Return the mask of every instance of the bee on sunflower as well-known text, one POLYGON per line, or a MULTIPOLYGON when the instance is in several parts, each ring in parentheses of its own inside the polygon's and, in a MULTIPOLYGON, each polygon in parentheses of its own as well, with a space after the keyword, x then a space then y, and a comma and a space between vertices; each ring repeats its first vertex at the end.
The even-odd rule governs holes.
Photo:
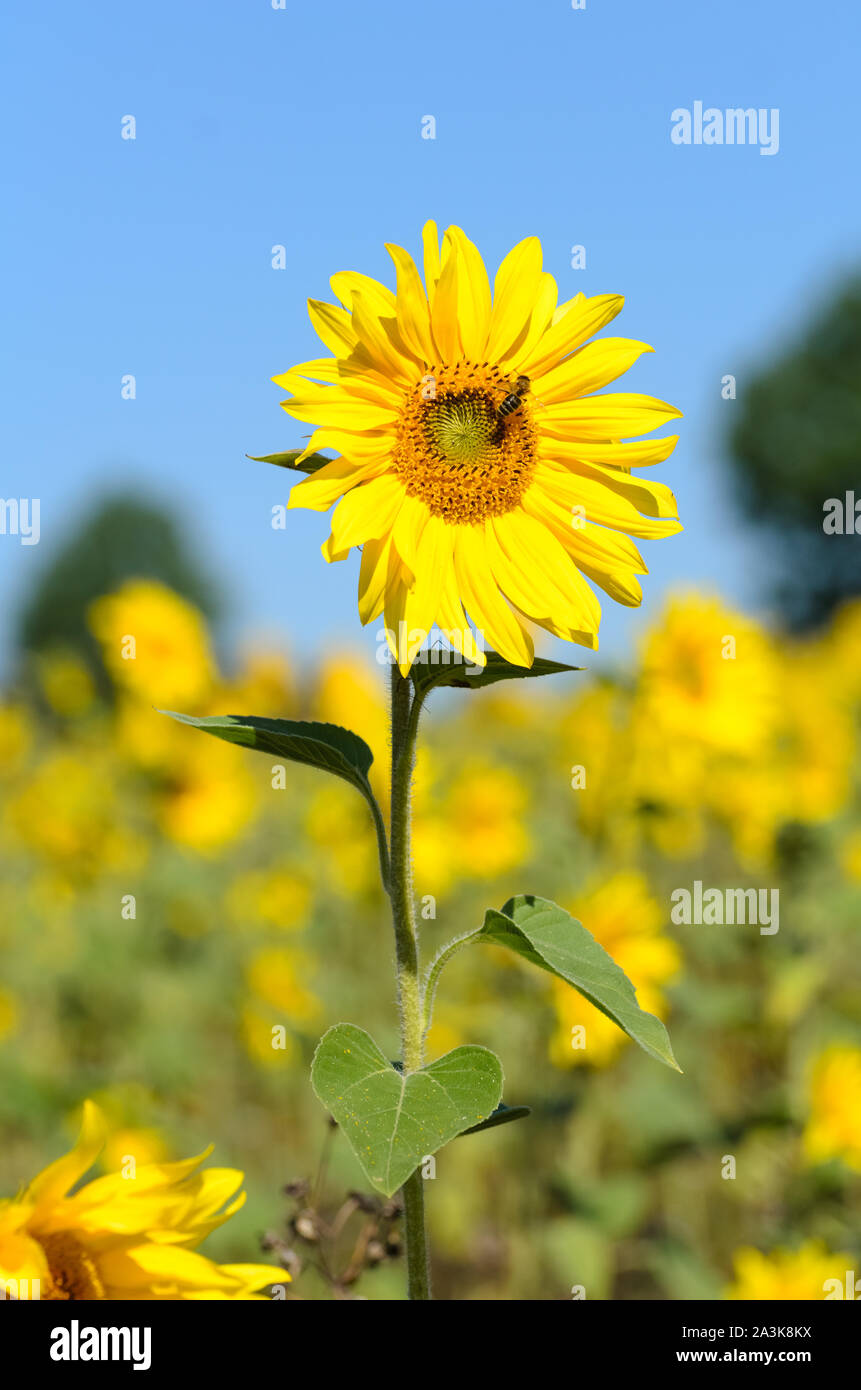
POLYGON ((649 396, 629 393, 596 394, 652 348, 642 342, 616 337, 592 340, 624 307, 622 295, 577 296, 559 305, 556 281, 542 269, 541 241, 529 236, 508 253, 496 274, 493 292, 480 252, 459 227, 449 227, 440 245, 436 225, 424 226, 424 284, 412 256, 399 246, 387 245, 397 272, 397 293, 365 275, 345 271, 331 278, 340 306, 309 300, 310 321, 332 356, 304 362, 272 380, 293 394, 281 404, 288 414, 317 426, 295 467, 325 447, 339 452, 292 490, 289 506, 324 511, 336 504, 323 554, 327 561, 343 561, 354 547, 362 547, 358 602, 363 624, 381 616, 404 676, 433 625, 470 661, 483 662, 466 616, 497 652, 514 664, 530 667, 535 656, 528 623, 586 647, 597 648, 601 607, 589 581, 626 606, 640 604, 645 563, 632 537, 657 538, 681 530, 672 491, 634 471, 668 459, 679 437, 635 440, 681 415, 673 406, 649 396))

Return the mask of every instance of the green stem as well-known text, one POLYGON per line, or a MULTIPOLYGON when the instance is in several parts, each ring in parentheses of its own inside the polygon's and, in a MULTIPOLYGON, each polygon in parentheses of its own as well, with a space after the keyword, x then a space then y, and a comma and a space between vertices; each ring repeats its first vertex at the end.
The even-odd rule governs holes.
POLYGON ((413 1300, 428 1300, 432 1299, 424 1206, 424 1180, 419 1167, 403 1185, 405 1243, 406 1247, 408 1280, 408 1299, 413 1300))
POLYGON ((436 992, 442 970, 451 958, 480 935, 480 929, 468 932, 453 940, 440 950, 434 959, 427 974, 423 990, 423 1035, 426 1036, 431 1026, 436 992))
POLYGON ((367 798, 373 818, 377 839, 381 877, 384 890, 388 893, 390 884, 390 870, 389 853, 385 826, 380 808, 376 798, 372 794, 367 798))
MULTIPOLYGON (((423 1063, 423 1017, 416 917, 412 882, 410 798, 421 697, 413 692, 412 684, 393 663, 391 670, 391 721, 392 753, 389 888, 395 937, 403 1070, 405 1075, 420 1069, 423 1063)), ((403 1186, 408 1284, 408 1295, 411 1300, 431 1299, 427 1238, 425 1229, 423 1182, 420 1170, 416 1170, 403 1186)))

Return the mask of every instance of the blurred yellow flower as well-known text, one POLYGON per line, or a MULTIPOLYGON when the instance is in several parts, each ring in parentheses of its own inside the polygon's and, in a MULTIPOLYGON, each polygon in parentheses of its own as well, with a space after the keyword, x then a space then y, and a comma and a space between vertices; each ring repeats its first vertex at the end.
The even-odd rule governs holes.
POLYGON ((257 785, 241 749, 210 739, 186 737, 172 764, 170 774, 158 800, 158 821, 165 834, 179 844, 203 854, 214 853, 242 833, 251 821, 257 809, 257 785))
POLYGON ((81 657, 72 652, 56 652, 42 657, 38 663, 39 680, 47 702, 55 713, 65 717, 76 717, 88 712, 95 699, 95 686, 89 669, 81 657))
POLYGON ((389 749, 388 716, 385 694, 388 666, 374 667, 359 657, 337 655, 326 659, 319 670, 312 695, 311 705, 317 719, 347 727, 357 733, 371 748, 374 758, 370 778, 378 797, 387 784, 389 749))
POLYGON ((31 716, 24 706, 2 702, 0 706, 0 777, 7 775, 27 753, 33 740, 34 732, 31 716))
MULTIPOLYGON (((641 1008, 662 1018, 666 1016, 667 1006, 662 988, 679 970, 681 955, 676 943, 662 933, 667 914, 649 890, 647 880, 637 872, 621 872, 567 907, 607 951, 633 982, 641 1008)), ((550 1057, 557 1066, 568 1067, 584 1063, 602 1066, 611 1063, 629 1039, 617 1025, 569 985, 555 978, 550 982, 558 1026, 551 1041, 550 1057)))
POLYGON ((285 656, 280 652, 254 647, 245 654, 237 679, 219 693, 218 702, 222 709, 229 708, 271 717, 291 717, 297 698, 291 667, 285 656))
POLYGON ((816 1058, 811 1068, 808 1083, 810 1112, 803 1136, 804 1152, 809 1162, 817 1163, 838 1157, 856 1171, 861 1172, 861 1048, 847 1044, 831 1044, 816 1058))
POLYGON ((158 581, 146 579, 130 579, 115 593, 101 597, 89 606, 89 625, 101 645, 106 668, 117 686, 152 704, 187 711, 196 707, 209 693, 216 674, 205 621, 195 607, 158 581))
POLYGON ((647 633, 642 658, 641 697, 648 712, 668 739, 678 735, 723 752, 751 754, 761 748, 770 735, 778 709, 779 688, 773 650, 763 630, 749 618, 725 605, 718 598, 692 593, 671 597, 659 622, 647 633))
POLYGON ((559 747, 564 753, 571 789, 571 804, 581 830, 591 838, 600 838, 607 834, 613 824, 629 814, 629 791, 627 774, 630 763, 630 726, 629 703, 619 691, 609 684, 590 683, 581 686, 568 705, 558 731, 559 747))
POLYGON ((413 832, 413 857, 417 892, 438 895, 459 879, 492 879, 524 862, 532 847, 522 819, 528 797, 522 782, 512 771, 486 758, 463 753, 455 770, 451 774, 424 748, 417 764, 413 832))
POLYGON ((295 1040, 282 1024, 274 1023, 250 1005, 242 1009, 240 1019, 240 1036, 250 1059, 261 1066, 272 1069, 288 1067, 296 1060, 298 1050, 295 1040))
POLYGON ((311 899, 311 886, 306 878, 288 870, 273 869, 264 871, 249 871, 236 876, 228 891, 227 902, 231 917, 240 924, 253 923, 284 929, 291 929, 304 925, 311 899))
POLYGON ((310 1024, 318 1018, 321 1011, 320 1001, 306 984, 316 968, 316 962, 308 952, 301 949, 272 946, 263 948, 256 952, 246 966, 246 977, 249 988, 259 998, 297 1025, 310 1024))
POLYGON ((833 672, 835 687, 850 705, 861 701, 861 664, 858 659, 858 654, 861 649, 861 599, 856 598, 848 601, 838 608, 823 639, 823 654, 833 672))
POLYGON ((194 1249, 204 1237, 234 1214, 244 1202, 244 1193, 236 1194, 244 1175, 233 1169, 198 1170, 205 1155, 184 1162, 138 1165, 133 1177, 118 1173, 96 1179, 68 1195, 97 1159, 105 1143, 107 1127, 102 1112, 90 1101, 85 1103, 81 1134, 75 1149, 43 1170, 16 1198, 0 1203, 0 1280, 28 1281, 28 1296, 32 1296, 32 1281, 39 1281, 41 1299, 58 1301, 149 1300, 248 1300, 262 1298, 259 1289, 286 1282, 288 1276, 278 1267, 254 1264, 217 1265, 194 1249))
POLYGON ((416 891, 421 897, 430 891, 435 898, 447 890, 455 879, 457 867, 456 862, 457 844, 452 828, 441 811, 431 812, 418 811, 414 817, 412 831, 412 846, 413 868, 416 891))
POLYGON ((0 985, 0 1043, 15 1032, 18 1022, 19 1011, 15 996, 7 989, 0 985))
POLYGON ((790 647, 783 653, 782 666, 778 764, 787 805, 784 818, 816 823, 835 816, 847 802, 852 787, 852 767, 857 741, 853 717, 834 678, 834 671, 823 664, 814 652, 790 647))
POLYGON ((23 788, 7 805, 8 823, 22 842, 35 852, 78 878, 97 871, 129 867, 142 862, 143 845, 119 823, 115 780, 105 760, 94 751, 82 747, 73 751, 62 748, 49 754, 38 766, 23 788))
POLYGON ((835 816, 846 803, 851 791, 856 739, 853 718, 833 680, 834 673, 822 659, 827 648, 821 644, 795 644, 782 648, 775 664, 780 676, 781 700, 769 744, 750 759, 715 759, 703 780, 703 792, 713 810, 725 822, 740 860, 754 865, 771 862, 780 827, 790 821, 815 825, 835 816))
POLYGON ((522 781, 510 770, 479 757, 468 757, 462 763, 448 787, 442 810, 443 818, 450 830, 457 867, 462 874, 476 878, 492 878, 523 863, 530 850, 530 841, 522 822, 527 797, 522 781))
POLYGON ((350 786, 330 780, 310 796, 304 823, 305 833, 312 843, 324 852, 327 861, 325 878, 348 898, 361 898, 378 891, 378 853, 374 829, 365 804, 350 786))
POLYGON ((660 852, 673 858, 698 851, 703 839, 702 807, 704 750, 681 735, 667 736, 635 693, 607 682, 584 685, 566 708, 555 739, 571 789, 570 803, 580 831, 617 858, 631 855, 642 842, 654 845, 660 852))
POLYGON ((844 871, 849 879, 855 882, 861 882, 861 829, 855 829, 846 836, 841 847, 841 860, 844 871))
POLYGON ((827 1281, 836 1280, 844 1285, 846 1273, 856 1263, 851 1255, 843 1253, 829 1253, 822 1242, 808 1241, 797 1250, 777 1249, 767 1255, 751 1247, 740 1248, 734 1255, 734 1281, 725 1291, 725 1297, 732 1300, 792 1300, 809 1301, 824 1300, 830 1291, 826 1286, 827 1281))
POLYGON ((108 1133, 99 1164, 105 1172, 115 1172, 123 1169, 134 1171, 145 1165, 163 1163, 167 1156, 167 1146, 163 1137, 158 1131, 150 1128, 117 1128, 108 1133))

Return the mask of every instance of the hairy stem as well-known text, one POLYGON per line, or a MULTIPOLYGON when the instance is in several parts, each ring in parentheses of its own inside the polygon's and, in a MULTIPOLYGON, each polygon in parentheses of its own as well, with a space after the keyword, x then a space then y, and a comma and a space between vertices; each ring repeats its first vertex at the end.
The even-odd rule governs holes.
MULTIPOLYGON (((412 684, 393 663, 391 670, 391 725, 392 751, 389 889, 395 938, 403 1070, 405 1075, 421 1068, 423 1061, 423 1017, 418 944, 412 877, 411 850, 411 808, 410 801, 417 731, 421 700, 413 691, 412 684)), ((409 1299, 426 1300, 431 1298, 427 1240, 425 1228, 423 1180, 418 1169, 403 1186, 409 1299)))
POLYGON ((480 935, 480 928, 468 932, 450 942, 437 953, 427 974, 423 990, 423 1035, 426 1036, 431 1026, 436 992, 442 970, 451 958, 480 935))

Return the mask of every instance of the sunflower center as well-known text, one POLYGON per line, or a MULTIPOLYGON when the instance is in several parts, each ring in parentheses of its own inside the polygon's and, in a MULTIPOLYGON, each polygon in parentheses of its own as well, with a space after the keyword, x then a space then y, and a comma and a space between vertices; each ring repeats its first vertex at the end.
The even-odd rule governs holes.
POLYGON ((49 1291, 43 1294, 43 1298, 50 1300, 96 1301, 105 1299, 104 1287, 93 1259, 77 1239, 67 1233, 41 1236, 40 1242, 45 1252, 51 1272, 51 1286, 49 1291))
POLYGON ((536 455, 536 433, 527 396, 521 399, 519 407, 502 417, 498 407, 514 390, 515 380, 494 366, 463 361, 431 368, 406 396, 398 425, 392 466, 404 482, 408 493, 424 501, 431 512, 453 523, 474 523, 515 509, 531 479, 536 455))

